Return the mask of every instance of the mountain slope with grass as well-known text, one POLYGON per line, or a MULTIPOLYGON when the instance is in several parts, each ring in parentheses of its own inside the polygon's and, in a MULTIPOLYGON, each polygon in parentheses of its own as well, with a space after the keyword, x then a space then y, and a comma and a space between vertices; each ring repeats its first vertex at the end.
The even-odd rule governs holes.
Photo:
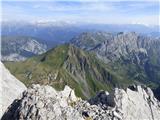
POLYGON ((111 90, 113 87, 118 86, 126 86, 131 83, 133 82, 122 78, 113 72, 108 69, 102 61, 98 60, 94 54, 86 52, 82 50, 71 45, 63 45, 58 47, 57 47, 43 54, 36 57, 33 57, 22 62, 5 62, 6 67, 20 80, 28 86, 34 83, 42 84, 46 84, 50 85, 59 90, 63 89, 65 85, 67 85, 74 89, 77 95, 82 97, 85 98, 95 95, 96 92, 102 89, 105 90, 111 90))

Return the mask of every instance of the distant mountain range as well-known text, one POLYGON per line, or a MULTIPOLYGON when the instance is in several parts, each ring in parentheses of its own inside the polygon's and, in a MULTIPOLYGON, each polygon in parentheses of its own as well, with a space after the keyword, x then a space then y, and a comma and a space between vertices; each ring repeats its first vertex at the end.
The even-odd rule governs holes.
POLYGON ((27 59, 29 57, 35 56, 36 55, 41 54, 47 51, 48 49, 47 45, 43 42, 42 42, 36 38, 25 36, 2 36, 1 39, 1 47, 2 45, 1 49, 2 59, 0 60, 5 61, 21 61, 27 59))
POLYGON ((57 45, 60 44, 68 42, 71 39, 75 36, 78 35, 83 32, 88 32, 103 31, 108 32, 115 33, 123 31, 126 32, 130 32, 134 31, 138 33, 147 35, 148 36, 160 37, 159 28, 159 26, 149 26, 138 24, 127 24, 123 25, 105 24, 90 24, 78 23, 76 24, 64 22, 32 22, 34 23, 26 22, 15 22, 11 21, 13 22, 2 22, 2 26, 1 24, 2 29, 1 34, 4 35, 8 36, 12 35, 17 36, 26 36, 35 37, 38 39, 40 39, 46 42, 49 47, 52 48, 57 45))
MULTIPOLYGON (((11 21, 13 22, 2 22, 1 28, 2 41, 6 40, 7 39, 14 39, 14 41, 18 41, 24 37, 24 39, 30 39, 30 38, 34 39, 38 42, 43 44, 47 46, 47 50, 57 46, 58 45, 66 43, 69 43, 72 38, 79 35, 84 32, 91 32, 89 33, 100 31, 109 32, 116 35, 118 33, 122 31, 126 32, 130 32, 135 31, 135 32, 145 36, 148 36, 156 38, 160 38, 159 27, 160 26, 149 26, 138 24, 127 24, 123 25, 105 24, 91 24, 77 23, 77 24, 65 22, 51 22, 47 21, 33 22, 15 22, 11 21)), ((12 56, 12 58, 21 59, 16 55, 20 53, 16 53, 8 57, 8 54, 7 57, 6 55, 4 60, 10 59, 12 56)), ((4 46, 3 48, 2 46, 2 50, 6 47, 10 48, 10 42, 6 43, 4 46)), ((23 59, 27 57, 21 56, 22 60, 23 59)), ((7 54, 2 54, 3 56, 7 54)))

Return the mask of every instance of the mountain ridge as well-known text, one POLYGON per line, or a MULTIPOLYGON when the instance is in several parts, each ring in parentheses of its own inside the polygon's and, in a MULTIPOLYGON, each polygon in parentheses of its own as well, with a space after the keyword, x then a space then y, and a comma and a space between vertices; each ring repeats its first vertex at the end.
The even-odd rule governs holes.
POLYGON ((63 89, 65 85, 69 85, 71 88, 75 88, 75 91, 78 96, 85 97, 89 97, 95 95, 96 92, 102 89, 106 90, 110 90, 115 86, 122 86, 122 85, 126 86, 134 81, 122 80, 124 79, 119 76, 115 73, 107 68, 102 62, 98 60, 94 54, 86 52, 78 48, 68 44, 67 44, 52 49, 43 54, 36 57, 33 57, 25 61, 21 62, 5 62, 6 67, 19 79, 24 83, 27 85, 30 85, 34 83, 44 84, 48 84, 54 87, 55 88, 62 90, 63 89))

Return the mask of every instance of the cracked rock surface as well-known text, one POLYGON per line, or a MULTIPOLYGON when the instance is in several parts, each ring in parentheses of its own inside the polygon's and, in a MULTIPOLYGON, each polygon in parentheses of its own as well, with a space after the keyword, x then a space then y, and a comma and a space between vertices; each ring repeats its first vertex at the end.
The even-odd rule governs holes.
POLYGON ((154 97, 153 93, 150 88, 138 86, 133 86, 125 90, 116 88, 113 92, 109 93, 105 91, 100 91, 96 96, 92 98, 87 101, 77 97, 74 92, 70 87, 66 86, 63 91, 57 91, 53 88, 49 86, 32 85, 28 90, 24 92, 22 98, 13 102, 8 111, 7 110, 2 119, 3 120, 67 120, 84 120, 82 119, 89 120, 145 120, 160 120, 160 102, 154 97))

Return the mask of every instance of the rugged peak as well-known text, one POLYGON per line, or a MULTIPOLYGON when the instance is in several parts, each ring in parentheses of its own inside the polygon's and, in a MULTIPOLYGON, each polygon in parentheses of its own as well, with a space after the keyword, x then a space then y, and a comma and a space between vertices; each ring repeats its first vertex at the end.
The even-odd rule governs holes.
POLYGON ((78 99, 75 94, 74 90, 70 88, 70 87, 66 85, 63 91, 59 92, 63 95, 62 96, 73 102, 76 102, 78 99))
POLYGON ((54 48, 48 51, 41 56, 47 56, 45 57, 49 56, 47 57, 54 56, 61 57, 61 55, 65 55, 63 54, 67 55, 72 52, 72 53, 76 53, 75 54, 79 52, 77 51, 82 51, 80 49, 70 44, 63 44, 65 45, 61 45, 54 48), (53 55, 54 54, 56 55, 53 55))

